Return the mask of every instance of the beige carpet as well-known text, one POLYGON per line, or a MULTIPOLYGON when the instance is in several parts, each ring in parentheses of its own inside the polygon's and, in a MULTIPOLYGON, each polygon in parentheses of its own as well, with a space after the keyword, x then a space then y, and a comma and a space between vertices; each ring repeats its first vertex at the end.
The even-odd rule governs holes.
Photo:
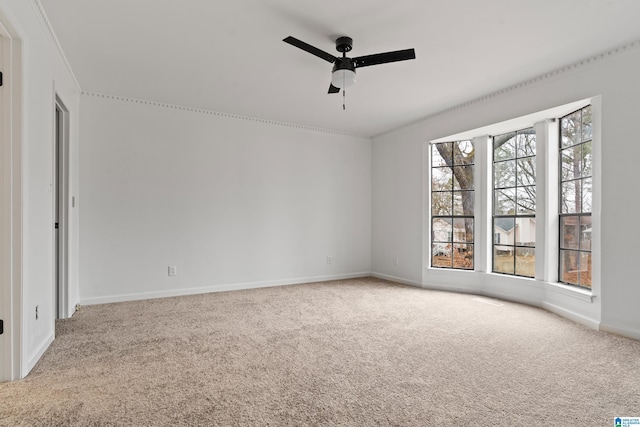
POLYGON ((110 425, 143 426, 335 426, 612 426, 614 416, 640 416, 640 342, 593 331, 537 308, 466 295, 422 290, 373 279, 360 279, 84 307, 73 318, 57 323, 57 339, 30 375, 23 381, 0 384, 0 426, 110 425))

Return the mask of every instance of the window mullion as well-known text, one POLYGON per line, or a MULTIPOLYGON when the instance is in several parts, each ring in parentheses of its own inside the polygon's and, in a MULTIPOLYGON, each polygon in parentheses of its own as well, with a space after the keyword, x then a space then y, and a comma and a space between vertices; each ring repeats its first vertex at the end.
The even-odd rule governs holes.
POLYGON ((476 155, 475 166, 476 164, 475 177, 476 184, 475 189, 475 211, 474 221, 477 227, 474 240, 476 248, 475 255, 475 270, 481 272, 491 271, 490 263, 491 257, 490 258, 492 239, 490 238, 491 222, 491 206, 492 196, 491 187, 490 160, 491 138, 487 135, 473 138, 476 155))
POLYGON ((536 222, 537 226, 536 233, 538 262, 536 264, 536 279, 556 283, 558 271, 557 265, 559 252, 558 231, 558 178, 558 120, 551 119, 534 124, 534 128, 538 139, 536 168, 538 172, 536 186, 537 201, 536 222))

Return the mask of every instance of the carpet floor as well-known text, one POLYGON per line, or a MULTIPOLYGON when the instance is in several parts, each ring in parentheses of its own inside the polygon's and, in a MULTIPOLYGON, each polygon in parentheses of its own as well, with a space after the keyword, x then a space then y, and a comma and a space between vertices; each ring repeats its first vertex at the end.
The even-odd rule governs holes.
POLYGON ((615 416, 640 416, 640 342, 589 329, 538 308, 471 295, 424 290, 367 278, 82 307, 72 318, 56 322, 56 339, 30 374, 23 380, 0 384, 0 426, 295 426, 612 426, 615 416))

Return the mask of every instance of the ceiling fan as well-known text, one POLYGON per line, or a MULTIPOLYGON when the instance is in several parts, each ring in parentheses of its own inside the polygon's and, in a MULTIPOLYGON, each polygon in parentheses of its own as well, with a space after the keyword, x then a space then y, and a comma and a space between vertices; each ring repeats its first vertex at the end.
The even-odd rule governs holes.
POLYGON ((362 67, 406 60, 415 59, 415 53, 414 49, 408 49, 351 58, 346 57, 346 53, 352 50, 353 44, 353 40, 349 37, 344 36, 336 38, 336 50, 342 53, 342 57, 336 57, 326 52, 293 37, 289 35, 283 41, 301 49, 333 64, 332 77, 331 84, 328 91, 329 94, 338 93, 343 89, 354 84, 356 79, 356 69, 362 67))

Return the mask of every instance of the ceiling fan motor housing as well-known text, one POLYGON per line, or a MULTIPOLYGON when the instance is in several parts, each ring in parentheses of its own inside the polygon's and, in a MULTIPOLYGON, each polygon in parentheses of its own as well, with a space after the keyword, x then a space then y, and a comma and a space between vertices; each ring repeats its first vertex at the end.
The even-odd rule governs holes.
POLYGON ((351 71, 355 73, 355 63, 352 59, 348 58, 338 58, 334 64, 332 71, 333 72, 335 72, 341 70, 347 70, 351 71))

